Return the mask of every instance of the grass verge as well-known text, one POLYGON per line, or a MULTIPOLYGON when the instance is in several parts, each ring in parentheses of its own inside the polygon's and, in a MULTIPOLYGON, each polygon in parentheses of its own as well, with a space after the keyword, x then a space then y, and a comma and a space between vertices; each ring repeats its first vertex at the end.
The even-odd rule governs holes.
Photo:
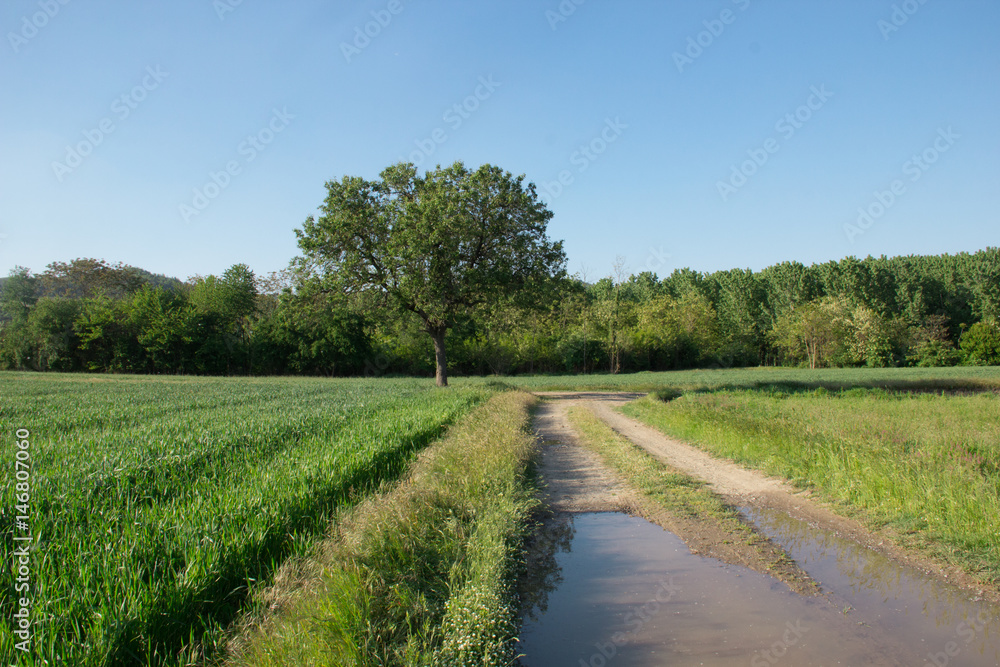
MULTIPOLYGON (((299 562, 287 578, 300 580, 281 605, 281 611, 244 635, 229 664, 252 666, 332 664, 361 667, 380 665, 509 665, 513 661, 519 609, 513 591, 521 544, 537 501, 526 471, 535 449, 529 426, 529 409, 536 399, 518 391, 498 394, 452 427, 444 437, 421 454, 407 478, 396 487, 371 497, 345 514, 332 535, 308 562, 299 562)), ((281 599, 282 592, 271 590, 271 600, 281 599)))
POLYGON ((622 412, 676 438, 698 444, 710 452, 788 479, 801 488, 809 488, 875 529, 885 529, 900 542, 953 565, 996 587, 1000 579, 1000 402, 994 394, 942 395, 891 392, 877 389, 813 390, 771 388, 766 391, 745 390, 690 393, 666 403, 648 397, 623 407, 622 412))

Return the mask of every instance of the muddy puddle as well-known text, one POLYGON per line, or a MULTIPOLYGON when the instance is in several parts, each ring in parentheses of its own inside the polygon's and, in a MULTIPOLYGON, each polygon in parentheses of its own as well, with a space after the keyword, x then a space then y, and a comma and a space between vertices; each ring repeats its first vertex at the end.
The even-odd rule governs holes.
POLYGON ((765 534, 785 549, 808 574, 821 583, 824 591, 851 608, 850 615, 890 633, 905 645, 922 651, 917 657, 926 663, 945 662, 938 652, 943 651, 950 665, 1000 665, 1000 607, 976 599, 975 594, 948 584, 912 568, 902 566, 852 540, 845 539, 776 510, 742 508, 741 512, 765 534), (950 656, 945 648, 950 641, 954 643, 950 656))
POLYGON ((735 665, 804 667, 825 665, 974 666, 1000 664, 996 622, 990 623, 990 609, 958 594, 940 597, 941 612, 924 592, 933 590, 926 581, 890 572, 885 564, 870 565, 866 559, 871 552, 855 553, 834 542, 819 543, 805 530, 782 524, 779 516, 754 515, 774 538, 809 563, 802 563, 824 586, 827 596, 799 597, 778 581, 744 568, 693 555, 678 537, 645 520, 617 513, 558 514, 543 530, 531 562, 532 578, 521 586, 527 606, 520 649, 525 667, 575 667, 692 665, 707 666, 735 665))

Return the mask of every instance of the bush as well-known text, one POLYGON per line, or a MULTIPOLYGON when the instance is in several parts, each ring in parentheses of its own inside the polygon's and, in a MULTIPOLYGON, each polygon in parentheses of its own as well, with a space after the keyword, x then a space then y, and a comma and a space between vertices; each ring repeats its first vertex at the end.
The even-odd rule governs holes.
POLYGON ((932 367, 955 366, 962 360, 962 354, 954 348, 950 341, 942 341, 930 340, 917 345, 911 354, 907 356, 907 361, 912 365, 920 367, 932 367))
POLYGON ((683 396, 682 392, 674 389, 665 388, 657 390, 652 393, 653 398, 666 403, 683 396))
POLYGON ((994 322, 982 321, 973 325, 962 334, 960 348, 965 357, 965 362, 970 365, 979 365, 983 366, 1000 365, 1000 327, 994 322))

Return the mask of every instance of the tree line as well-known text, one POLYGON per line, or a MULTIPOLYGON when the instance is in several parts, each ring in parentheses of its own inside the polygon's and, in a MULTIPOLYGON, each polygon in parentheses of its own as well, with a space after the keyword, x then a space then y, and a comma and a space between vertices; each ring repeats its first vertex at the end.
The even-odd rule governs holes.
MULTIPOLYGON (((455 313, 445 334, 450 371, 461 374, 585 373, 765 365, 830 366, 934 366, 1000 363, 1000 249, 990 248, 969 254, 844 259, 810 266, 788 261, 757 272, 741 269, 704 273, 681 268, 662 278, 650 272, 586 282, 579 277, 561 275, 535 290, 532 303, 526 303, 513 292, 455 313)), ((94 258, 52 263, 38 276, 22 266, 12 271, 0 290, 0 368, 25 370, 241 375, 295 374, 341 376, 396 374, 434 375, 436 348, 419 313, 396 307, 381 289, 333 290, 306 258, 299 258, 286 270, 261 278, 239 263, 218 276, 195 276, 183 282, 94 258)))

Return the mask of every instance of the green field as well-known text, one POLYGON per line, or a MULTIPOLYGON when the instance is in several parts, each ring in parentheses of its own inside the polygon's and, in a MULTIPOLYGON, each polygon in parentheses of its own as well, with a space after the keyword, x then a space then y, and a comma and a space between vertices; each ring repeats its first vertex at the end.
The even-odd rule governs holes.
POLYGON ((473 665, 480 667, 510 667, 516 655, 520 607, 515 582, 523 567, 523 541, 534 526, 530 516, 538 504, 533 476, 528 469, 536 451, 529 410, 537 399, 523 392, 503 392, 463 417, 441 438, 425 450, 401 483, 369 498, 342 517, 337 528, 307 559, 291 563, 292 575, 278 575, 283 583, 266 592, 265 598, 282 601, 279 613, 268 615, 239 635, 226 667, 284 667, 288 665, 347 665, 358 667, 473 665))
POLYGON ((906 389, 1000 389, 1000 367, 984 367, 890 368, 835 368, 814 370, 783 367, 767 367, 630 373, 626 374, 550 375, 518 376, 503 378, 506 382, 523 388, 528 391, 589 390, 646 392, 668 387, 682 389, 717 388, 757 388, 773 384, 800 383, 811 387, 844 388, 861 386, 906 389))
POLYGON ((887 528, 903 544, 926 551, 995 585, 1000 579, 1000 397, 994 392, 912 392, 865 388, 836 390, 810 389, 795 384, 754 389, 695 390, 665 403, 650 396, 625 406, 621 411, 677 438, 697 444, 707 451, 788 479, 802 488, 809 488, 876 528, 887 528))
MULTIPOLYGON (((442 435, 445 427, 494 396, 502 386, 491 378, 455 378, 450 388, 436 389, 432 379, 364 379, 218 378, 2 373, 0 416, 8 440, 0 514, 5 566, 0 571, 0 658, 14 660, 12 538, 16 533, 15 430, 29 430, 31 477, 29 524, 35 540, 30 561, 34 664, 111 665, 181 665, 221 656, 235 621, 248 614, 283 562, 309 554, 341 511, 403 473, 417 452, 442 435)), ((802 370, 765 368, 582 376, 516 376, 505 381, 529 390, 682 390, 683 396, 668 403, 645 399, 626 408, 626 412, 706 449, 806 485, 915 543, 994 582, 1000 577, 1000 400, 1000 368, 802 370)))
POLYGON ((8 443, 0 515, 5 553, 0 588, 4 590, 0 657, 15 659, 13 634, 8 631, 14 609, 11 543, 14 530, 14 430, 29 429, 31 475, 30 528, 35 537, 31 565, 34 628, 33 653, 38 664, 104 665, 119 664, 183 664, 214 645, 257 586, 263 585, 286 557, 304 552, 323 531, 338 508, 373 489, 379 482, 399 476, 416 451, 441 434, 442 428, 495 392, 483 381, 441 391, 425 380, 224 379, 135 376, 105 376, 4 373, 0 379, 4 399, 0 413, 8 443))

